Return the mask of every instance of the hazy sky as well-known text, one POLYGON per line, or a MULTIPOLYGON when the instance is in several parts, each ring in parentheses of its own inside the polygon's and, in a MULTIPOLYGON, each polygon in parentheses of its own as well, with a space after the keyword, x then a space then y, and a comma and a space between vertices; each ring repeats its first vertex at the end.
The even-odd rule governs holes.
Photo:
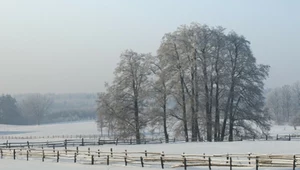
POLYGON ((194 21, 211 26, 219 25, 243 35, 251 42, 252 49, 259 63, 267 64, 271 66, 270 76, 266 83, 267 87, 275 87, 295 82, 300 80, 300 59, 299 55, 300 43, 300 1, 293 0, 216 0, 103 0, 0 0, 0 93, 22 93, 39 92, 43 93, 50 92, 60 93, 91 92, 99 92, 104 90, 104 82, 113 80, 113 72, 122 51, 129 48, 139 52, 150 52, 155 54, 164 33, 174 31, 180 24, 189 24, 194 21))

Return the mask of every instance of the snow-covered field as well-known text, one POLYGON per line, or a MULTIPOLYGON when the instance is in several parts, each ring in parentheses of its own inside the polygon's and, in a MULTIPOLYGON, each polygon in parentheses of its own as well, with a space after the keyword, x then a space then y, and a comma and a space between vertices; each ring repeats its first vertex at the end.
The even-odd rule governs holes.
MULTIPOLYGON (((160 144, 134 145, 108 145, 80 147, 80 150, 85 150, 89 147, 93 150, 109 151, 111 147, 115 151, 124 151, 125 149, 129 151, 142 151, 146 150, 149 152, 160 152, 164 151, 165 154, 181 154, 184 152, 187 154, 227 154, 225 153, 236 154, 240 153, 244 154, 248 153, 263 154, 300 154, 300 146, 299 141, 243 141, 241 142, 220 142, 210 143, 206 142, 196 143, 182 143, 160 144)), ((6 131, 5 133, 11 136, 40 136, 63 135, 98 134, 96 123, 91 121, 83 122, 60 124, 33 126, 20 126, 0 125, 0 132, 6 131), (19 134, 12 134, 17 133, 19 134)), ((24 167, 31 170, 39 169, 54 169, 59 170, 64 169, 108 169, 115 170, 138 169, 142 169, 141 167, 135 166, 128 166, 128 167, 117 165, 108 166, 102 165, 86 165, 67 163, 59 163, 41 162, 40 160, 30 161, 16 161, 8 159, 1 159, 0 162, 1 169, 9 170, 20 169, 24 169, 24 167)), ((300 130, 294 130, 294 128, 289 126, 274 126, 270 133, 271 135, 282 134, 300 134, 300 130)), ((0 139, 0 144, 7 141, 3 139, 0 139)), ((211 169, 225 169, 223 168, 218 168, 214 167, 211 169)), ((158 168, 148 168, 149 169, 155 170, 158 168)), ((195 168, 187 168, 191 170, 195 168)), ((143 169, 147 170, 147 168, 143 168, 143 169)), ((252 169, 251 167, 246 169, 252 169)))
POLYGON ((65 123, 51 124, 41 125, 37 126, 37 125, 26 126, 22 126, 6 125, 0 124, 0 134, 6 132, 4 133, 10 136, 43 136, 64 135, 71 135, 92 134, 98 134, 97 125, 95 121, 83 121, 85 122, 65 123))

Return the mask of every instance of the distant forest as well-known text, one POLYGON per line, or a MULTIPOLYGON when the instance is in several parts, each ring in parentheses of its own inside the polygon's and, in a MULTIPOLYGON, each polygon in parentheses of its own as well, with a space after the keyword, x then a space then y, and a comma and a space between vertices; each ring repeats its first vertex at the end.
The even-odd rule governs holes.
POLYGON ((0 124, 14 124, 23 125, 40 124, 53 123, 74 121, 85 120, 96 120, 96 106, 97 94, 87 93, 61 94, 38 94, 27 94, 5 95, 0 96, 0 124))

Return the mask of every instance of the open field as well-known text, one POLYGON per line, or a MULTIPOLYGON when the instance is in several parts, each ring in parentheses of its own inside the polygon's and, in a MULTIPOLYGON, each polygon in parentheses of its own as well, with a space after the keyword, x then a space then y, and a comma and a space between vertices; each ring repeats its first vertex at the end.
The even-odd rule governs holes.
MULTIPOLYGON (((77 169, 92 169, 101 167, 103 169, 141 169, 140 156, 144 156, 145 149, 149 153, 157 153, 156 157, 149 156, 148 159, 154 159, 155 164, 148 163, 144 157, 145 170, 149 168, 153 170, 160 169, 160 154, 163 152, 167 163, 168 159, 176 159, 176 162, 166 164, 165 168, 178 167, 174 169, 183 169, 181 160, 183 160, 182 154, 184 153, 189 160, 188 156, 198 162, 205 161, 205 167, 202 168, 208 169, 208 157, 211 156, 212 162, 212 169, 229 169, 229 167, 215 167, 218 163, 228 163, 224 157, 218 162, 220 158, 217 158, 212 155, 224 155, 228 154, 235 155, 240 155, 232 157, 234 165, 247 166, 242 169, 255 169, 255 157, 261 155, 271 155, 278 154, 282 156, 289 155, 287 160, 282 161, 291 168, 293 164, 293 155, 300 154, 300 148, 299 141, 250 141, 228 142, 217 142, 213 143, 203 142, 188 143, 182 142, 155 144, 127 145, 121 145, 109 144, 90 146, 79 146, 79 153, 85 153, 81 159, 79 154, 77 164, 73 164, 74 154, 76 147, 68 144, 68 154, 65 154, 64 147, 57 148, 54 155, 51 148, 45 148, 45 162, 42 162, 42 151, 38 147, 37 154, 29 159, 30 161, 26 163, 26 148, 23 148, 22 151, 17 151, 16 158, 18 160, 13 161, 13 150, 3 149, 4 155, 4 159, 0 160, 0 165, 8 166, 12 169, 17 169, 24 164, 28 165, 27 167, 33 170, 36 166, 43 167, 59 168, 63 169, 68 168, 77 169), (125 150, 129 153, 140 153, 133 156, 134 161, 128 160, 128 166, 124 166, 124 158, 125 150), (109 155, 112 148, 115 156, 109 166, 106 165, 106 156, 109 155), (59 164, 52 162, 56 162, 56 153, 59 149, 61 156, 59 164), (95 165, 91 167, 91 155, 95 155, 95 165), (248 165, 248 154, 251 153, 251 165, 248 165), (102 157, 98 159, 98 149, 102 157), (203 156, 205 157, 203 161, 203 156)), ((88 121, 82 122, 62 124, 34 126, 18 126, 0 125, 1 131, 5 131, 7 135, 20 137, 33 136, 73 135, 86 134, 98 134, 95 122, 88 121), (19 133, 21 131, 24 133, 19 133)), ((299 134, 299 130, 294 130, 293 127, 285 126, 276 126, 271 131, 270 135, 274 135, 280 132, 279 134, 291 134, 295 135, 299 134)), ((10 141, 18 142, 37 141, 58 140, 49 138, 42 138, 40 139, 11 139, 10 141)), ((187 169, 199 169, 199 166, 195 167, 187 167, 187 169)), ((7 139, 0 139, 0 143, 5 143, 7 139)), ((232 167, 235 169, 241 169, 241 167, 232 167)), ((297 159, 296 166, 298 165, 298 157, 297 159)), ((259 169, 266 169, 261 167, 259 169)))

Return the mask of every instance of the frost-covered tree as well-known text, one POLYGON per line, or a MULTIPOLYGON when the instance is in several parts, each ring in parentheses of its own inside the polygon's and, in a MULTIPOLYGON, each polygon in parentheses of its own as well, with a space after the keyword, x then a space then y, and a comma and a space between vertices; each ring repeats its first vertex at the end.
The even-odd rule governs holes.
MULTIPOLYGON (((136 139, 140 138, 138 131, 150 121, 151 125, 159 124, 163 126, 165 138, 168 142, 170 130, 180 130, 180 134, 188 141, 191 135, 191 141, 201 140, 202 136, 208 141, 222 141, 227 137, 231 142, 236 135, 254 135, 259 132, 255 130, 254 124, 264 130, 269 129, 269 116, 264 104, 264 80, 268 77, 269 66, 258 64, 251 50, 249 41, 244 37, 234 32, 226 33, 223 27, 211 27, 197 23, 193 23, 189 25, 182 25, 173 32, 165 34, 155 57, 143 54, 138 54, 132 51, 126 51, 122 56, 121 61, 116 70, 116 77, 112 85, 108 86, 107 91, 99 96, 99 112, 109 122, 114 122, 115 127, 125 127, 128 123, 136 135, 136 139), (172 124, 177 126, 167 130, 167 122, 172 120, 177 119, 172 124)), ((118 128, 118 132, 124 130, 124 128, 118 128)))
MULTIPOLYGON (((99 100, 100 105, 105 107, 104 111, 109 110, 110 118, 117 120, 116 126, 122 127, 124 132, 129 134, 124 136, 130 135, 134 132, 137 144, 140 144, 141 140, 141 136, 140 131, 146 124, 147 120, 147 116, 145 113, 145 109, 147 102, 148 88, 150 84, 148 78, 151 73, 150 68, 150 54, 140 54, 131 50, 127 50, 121 54, 120 59, 121 59, 115 71, 115 78, 112 85, 108 87, 107 92, 100 95, 99 100)), ((99 108, 100 111, 103 108, 99 108)))
POLYGON ((22 101, 21 105, 21 109, 24 116, 30 118, 35 119, 37 125, 41 125, 40 124, 45 114, 49 113, 53 103, 53 99, 52 97, 48 95, 38 94, 33 94, 28 96, 22 101))

